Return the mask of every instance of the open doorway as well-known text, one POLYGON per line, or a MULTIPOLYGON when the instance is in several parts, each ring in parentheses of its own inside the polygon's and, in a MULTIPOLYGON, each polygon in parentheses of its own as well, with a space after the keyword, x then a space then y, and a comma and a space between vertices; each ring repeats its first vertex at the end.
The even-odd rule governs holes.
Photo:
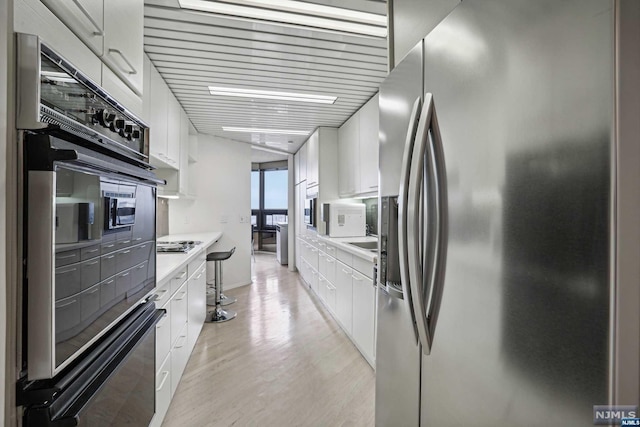
POLYGON ((288 188, 289 176, 287 154, 283 154, 256 150, 252 150, 251 193, 251 217, 253 250, 276 254, 277 250, 277 225, 288 224, 288 188))

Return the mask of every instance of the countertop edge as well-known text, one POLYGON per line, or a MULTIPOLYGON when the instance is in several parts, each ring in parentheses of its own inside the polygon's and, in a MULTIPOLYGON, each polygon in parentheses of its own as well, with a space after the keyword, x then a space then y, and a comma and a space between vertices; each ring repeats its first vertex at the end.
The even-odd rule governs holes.
POLYGON ((379 239, 368 236, 364 237, 342 238, 333 238, 325 236, 319 235, 317 237, 318 239, 336 246, 343 250, 361 258, 372 263, 377 264, 377 253, 370 252, 356 247, 344 241, 348 239, 349 241, 358 242, 376 241, 379 239))
POLYGON ((185 254, 173 253, 156 253, 156 287, 159 288, 171 279, 173 273, 185 267, 199 255, 206 251, 209 247, 216 243, 222 236, 223 232, 203 232, 199 233, 179 234, 162 236, 158 240, 166 241, 187 240, 199 240, 204 242, 185 254), (158 272, 159 259, 170 260, 180 261, 163 271, 162 277, 158 272))

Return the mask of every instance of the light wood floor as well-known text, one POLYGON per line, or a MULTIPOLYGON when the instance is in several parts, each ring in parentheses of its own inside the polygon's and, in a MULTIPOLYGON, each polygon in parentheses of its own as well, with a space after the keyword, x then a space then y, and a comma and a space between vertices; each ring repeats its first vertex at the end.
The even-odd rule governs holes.
POLYGON ((236 319, 220 324, 205 324, 165 419, 163 427, 223 426, 374 426, 374 401, 375 385, 374 372, 322 305, 301 282, 297 273, 291 273, 277 263, 273 255, 257 254, 253 268, 253 284, 225 292, 238 298, 238 302, 228 307, 239 312, 236 319))

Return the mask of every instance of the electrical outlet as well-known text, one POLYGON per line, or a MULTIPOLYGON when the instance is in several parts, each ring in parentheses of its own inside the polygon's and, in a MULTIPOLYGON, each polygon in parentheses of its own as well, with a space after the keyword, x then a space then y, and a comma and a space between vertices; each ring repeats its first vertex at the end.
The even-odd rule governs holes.
POLYGON ((250 217, 248 216, 240 215, 239 219, 240 223, 249 223, 250 219, 250 217))

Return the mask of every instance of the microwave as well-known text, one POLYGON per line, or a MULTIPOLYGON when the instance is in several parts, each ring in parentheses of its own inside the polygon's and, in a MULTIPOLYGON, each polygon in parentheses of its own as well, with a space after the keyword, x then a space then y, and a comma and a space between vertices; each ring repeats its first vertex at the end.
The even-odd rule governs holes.
POLYGON ((317 198, 305 198, 304 217, 304 222, 305 224, 314 228, 317 228, 317 211, 316 213, 317 207, 317 198))
POLYGON ((135 193, 120 193, 104 192, 105 220, 105 225, 104 230, 108 231, 126 227, 132 227, 135 223, 135 218, 136 202, 135 193))

